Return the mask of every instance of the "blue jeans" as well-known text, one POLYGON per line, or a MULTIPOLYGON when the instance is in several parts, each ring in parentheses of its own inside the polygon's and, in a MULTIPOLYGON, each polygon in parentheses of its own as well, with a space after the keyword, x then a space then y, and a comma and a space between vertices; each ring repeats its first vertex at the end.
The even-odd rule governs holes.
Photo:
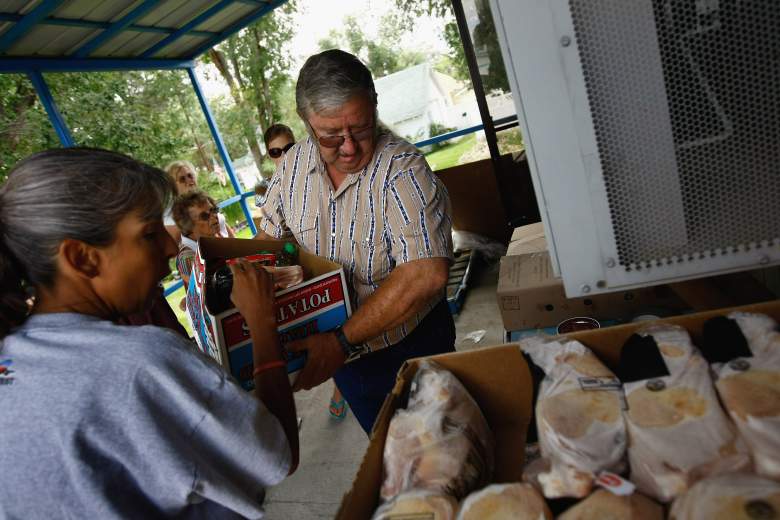
POLYGON ((397 373, 405 361, 411 358, 454 352, 455 332, 454 322, 446 300, 443 300, 431 310, 417 327, 406 337, 396 344, 365 356, 343 366, 334 376, 334 380, 364 431, 369 434, 386 396, 392 389, 395 383, 397 373))

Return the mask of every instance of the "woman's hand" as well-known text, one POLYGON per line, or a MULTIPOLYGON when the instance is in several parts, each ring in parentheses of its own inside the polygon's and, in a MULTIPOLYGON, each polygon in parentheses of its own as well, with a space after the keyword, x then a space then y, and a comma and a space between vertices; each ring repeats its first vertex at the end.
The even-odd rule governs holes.
POLYGON ((264 324, 271 324, 275 330, 276 324, 274 301, 274 284, 273 277, 266 271, 243 259, 239 259, 236 263, 229 266, 233 276, 233 288, 231 294, 231 299, 250 327, 253 323, 264 324))

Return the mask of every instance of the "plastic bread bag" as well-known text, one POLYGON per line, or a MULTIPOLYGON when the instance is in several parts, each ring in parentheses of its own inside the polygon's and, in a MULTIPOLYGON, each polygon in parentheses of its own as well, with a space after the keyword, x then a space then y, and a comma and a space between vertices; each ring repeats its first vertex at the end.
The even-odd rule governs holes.
POLYGON ((619 496, 604 489, 599 489, 588 497, 567 510, 556 518, 559 520, 664 520, 664 513, 662 506, 641 494, 636 492, 629 495, 619 496))
POLYGON ((686 330, 675 325, 655 325, 644 329, 633 335, 622 348, 618 372, 623 382, 628 408, 624 413, 629 437, 628 457, 631 470, 630 478, 640 491, 662 502, 668 502, 685 491, 697 480, 718 474, 746 469, 750 467, 750 459, 746 448, 733 425, 721 408, 713 386, 707 362, 694 347, 686 330))
POLYGON ((421 490, 412 490, 399 495, 392 500, 380 506, 374 514, 371 520, 455 520, 458 509, 458 502, 452 496, 421 490))
POLYGON ((620 382, 611 371, 602 364, 589 349, 575 341, 558 341, 536 336, 520 341, 521 348, 545 374, 539 388, 535 413, 541 458, 527 466, 523 479, 539 484, 546 498, 572 497, 581 498, 590 493, 595 475, 604 470, 619 472, 625 468, 626 433, 622 414, 623 402, 620 382))
POLYGON ((470 494, 462 503, 456 520, 502 520, 506 519, 521 520, 552 520, 552 515, 543 498, 535 488, 528 484, 520 483, 512 483, 508 484, 494 484, 470 494))
POLYGON ((273 277, 275 290, 280 290, 292 287, 303 282, 304 276, 302 267, 298 265, 292 266, 263 266, 273 277))
POLYGON ((780 479, 780 333, 774 320, 766 315, 735 312, 725 317, 713 318, 704 324, 704 339, 702 350, 717 378, 715 384, 724 407, 734 422, 753 456, 756 473, 771 478, 780 479))
POLYGON ((478 405, 455 376, 432 361, 422 361, 411 383, 407 409, 398 409, 390 423, 384 449, 384 481, 380 493, 383 500, 388 500, 406 490, 419 489, 448 494, 460 499, 473 490, 490 482, 494 466, 494 444, 493 435, 478 405))
POLYGON ((688 491, 676 499, 671 508, 669 518, 673 520, 765 520, 780 518, 780 483, 755 475, 743 473, 735 473, 721 475, 698 482, 688 491))

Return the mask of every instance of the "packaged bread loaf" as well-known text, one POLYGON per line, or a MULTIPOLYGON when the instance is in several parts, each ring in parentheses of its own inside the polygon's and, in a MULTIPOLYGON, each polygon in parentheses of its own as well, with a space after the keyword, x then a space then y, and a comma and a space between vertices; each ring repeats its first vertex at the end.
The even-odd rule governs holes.
POLYGON ((780 333, 774 320, 766 315, 735 312, 725 317, 714 318, 705 323, 702 349, 716 376, 716 386, 722 402, 752 454, 756 473, 761 475, 780 480, 780 333))
POLYGON ((458 502, 452 496, 421 490, 404 492, 387 503, 380 506, 372 517, 372 520, 455 520, 458 509, 458 502))
POLYGON ((628 457, 631 470, 630 478, 640 491, 662 502, 668 502, 687 489, 696 481, 717 474, 745 469, 750 466, 750 459, 744 444, 737 434, 734 426, 720 407, 709 371, 709 366, 693 345, 686 329, 671 325, 655 325, 642 330, 630 338, 621 351, 619 374, 623 382, 628 408, 625 415, 629 438, 628 457))
POLYGON ((509 484, 494 484, 471 494, 462 502, 457 518, 459 520, 502 520, 506 519, 521 520, 552 520, 552 515, 544 500, 537 490, 528 484, 520 483, 511 483, 509 484))
POLYGON ((465 388, 453 374, 431 361, 423 361, 411 383, 407 408, 397 410, 390 423, 384 449, 384 481, 380 492, 382 499, 388 500, 406 490, 419 489, 448 494, 460 499, 472 491, 490 482, 494 465, 494 444, 493 435, 479 407, 465 388))
POLYGON ((556 520, 664 520, 664 509, 655 502, 637 492, 624 496, 619 496, 603 489, 599 489, 588 497, 558 516, 556 520))
POLYGON ((671 508, 669 518, 673 520, 770 520, 780 518, 780 483, 759 476, 742 473, 734 473, 721 475, 700 481, 689 490, 677 498, 671 508))
POLYGON ((620 382, 611 371, 602 364, 589 349, 575 341, 557 341, 534 336, 521 341, 521 348, 545 374, 539 388, 535 414, 542 458, 530 466, 523 479, 538 482, 545 497, 554 498, 567 496, 581 498, 590 493, 595 475, 604 470, 619 472, 625 468, 626 433, 622 413, 622 394, 620 382))

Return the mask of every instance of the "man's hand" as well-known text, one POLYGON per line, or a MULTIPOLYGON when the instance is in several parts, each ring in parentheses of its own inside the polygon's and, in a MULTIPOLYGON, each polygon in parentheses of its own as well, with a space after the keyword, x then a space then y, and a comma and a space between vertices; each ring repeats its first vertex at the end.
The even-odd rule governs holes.
POLYGON ((293 386, 293 391, 308 390, 315 387, 331 378, 345 362, 345 357, 340 344, 333 332, 326 332, 313 335, 287 344, 285 348, 291 352, 308 351, 308 356, 305 364, 298 376, 293 386))

